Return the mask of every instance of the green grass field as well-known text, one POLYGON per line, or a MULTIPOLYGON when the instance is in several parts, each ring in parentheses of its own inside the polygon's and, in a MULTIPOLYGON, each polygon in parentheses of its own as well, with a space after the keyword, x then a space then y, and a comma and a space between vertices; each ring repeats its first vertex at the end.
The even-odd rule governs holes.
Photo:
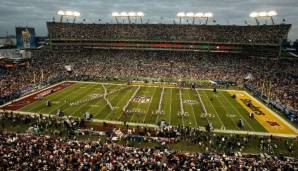
POLYGON ((248 113, 236 100, 232 98, 228 92, 224 91, 219 91, 215 93, 210 90, 200 90, 188 89, 170 88, 138 86, 130 86, 118 84, 109 84, 85 83, 79 82, 61 91, 57 92, 20 109, 20 111, 24 111, 38 113, 56 114, 57 110, 60 109, 67 115, 82 117, 85 112, 90 112, 96 119, 133 122, 140 123, 155 124, 159 121, 164 120, 171 125, 178 125, 196 127, 205 127, 210 121, 216 130, 224 127, 229 130, 237 130, 263 132, 268 132, 254 119, 250 118, 248 113), (244 120, 245 127, 240 129, 237 125, 240 119, 244 120), (52 106, 47 108, 46 104, 47 99, 52 102, 52 106), (185 115, 178 116, 179 112, 185 115), (106 94, 106 98, 100 97, 106 94), (127 111, 124 114, 123 110, 127 111))

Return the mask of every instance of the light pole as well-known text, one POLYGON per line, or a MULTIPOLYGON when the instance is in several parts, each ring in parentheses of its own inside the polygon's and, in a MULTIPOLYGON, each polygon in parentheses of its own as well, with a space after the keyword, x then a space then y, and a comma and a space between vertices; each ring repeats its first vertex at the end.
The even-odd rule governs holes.
POLYGON ((134 19, 138 20, 137 19, 139 18, 141 23, 143 23, 143 21, 144 13, 140 11, 139 12, 129 11, 131 12, 122 11, 121 13, 117 12, 112 12, 112 15, 115 19, 117 24, 119 23, 118 18, 127 18, 127 19, 129 23, 130 24, 131 24, 131 20, 134 19))
POLYGON ((179 19, 179 24, 181 24, 182 18, 184 18, 186 16, 184 12, 180 12, 176 14, 178 15, 177 16, 179 19))
POLYGON ((140 11, 141 12, 137 12, 137 16, 139 17, 142 24, 143 24, 143 20, 142 17, 144 17, 144 13, 140 11))
POLYGON ((209 18, 211 18, 213 17, 213 13, 209 12, 207 13, 205 13, 204 16, 206 19, 206 26, 208 23, 209 18))
POLYGON ((64 11, 60 10, 57 12, 58 13, 56 14, 60 16, 60 24, 62 22, 63 18, 64 14, 65 16, 64 11))
POLYGON ((277 12, 276 11, 272 11, 266 12, 267 11, 263 11, 261 12, 254 12, 250 13, 249 17, 250 15, 250 17, 255 19, 256 20, 256 24, 259 25, 260 25, 259 18, 263 18, 267 19, 265 18, 270 18, 271 21, 274 26, 275 24, 273 17, 276 16, 277 16, 277 12))
POLYGON ((118 17, 120 16, 119 12, 113 12, 112 15, 115 19, 117 24, 118 24, 118 17))
POLYGON ((75 23, 77 17, 80 17, 80 13, 75 11, 73 12, 74 20, 73 18, 73 23, 75 23))
POLYGON ((68 17, 73 17, 73 23, 75 23, 76 19, 76 18, 80 17, 80 13, 76 11, 65 11, 59 10, 57 13, 58 16, 59 14, 60 18, 60 24, 63 20, 64 15, 65 16, 68 17))
POLYGON ((184 13, 186 12, 180 12, 176 14, 178 15, 177 16, 179 19, 179 24, 183 23, 182 22, 183 17, 184 18, 189 19, 187 18, 192 19, 192 24, 195 24, 195 19, 206 19, 206 24, 208 24, 209 17, 210 18, 211 18, 213 17, 213 13, 209 12, 205 13, 199 12, 198 13, 190 12, 184 13))

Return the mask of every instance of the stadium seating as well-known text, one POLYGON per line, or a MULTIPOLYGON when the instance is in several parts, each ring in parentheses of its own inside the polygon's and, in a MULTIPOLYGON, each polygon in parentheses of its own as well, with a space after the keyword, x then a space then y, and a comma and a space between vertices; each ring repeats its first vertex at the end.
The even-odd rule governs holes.
POLYGON ((172 78, 176 79, 181 78, 187 79, 214 80, 232 81, 240 84, 244 83, 261 93, 269 97, 272 101, 276 101, 286 106, 288 110, 297 112, 298 106, 297 91, 298 80, 297 69, 298 64, 296 61, 274 60, 244 57, 230 54, 211 54, 188 52, 166 52, 140 51, 102 50, 93 52, 87 51, 79 53, 66 53, 43 51, 37 51, 33 53, 30 67, 20 67, 14 70, 7 70, 0 75, 1 79, 1 86, 0 91, 3 99, 7 100, 15 97, 15 93, 20 94, 29 90, 32 90, 33 84, 46 83, 53 82, 53 80, 62 80, 70 76, 76 76, 76 80, 85 75, 98 78, 105 78, 134 79, 138 77, 144 77, 161 78, 165 80, 172 78), (73 65, 73 73, 66 72, 65 65, 73 65), (253 80, 243 80, 249 73, 253 76, 253 80))
POLYGON ((281 24, 283 25, 271 25, 253 26, 209 25, 184 25, 162 24, 83 24, 63 23, 49 22, 47 25, 50 38, 56 40, 145 40, 157 40, 186 41, 213 42, 231 43, 266 44, 279 44, 282 39, 286 37, 291 25, 281 24))

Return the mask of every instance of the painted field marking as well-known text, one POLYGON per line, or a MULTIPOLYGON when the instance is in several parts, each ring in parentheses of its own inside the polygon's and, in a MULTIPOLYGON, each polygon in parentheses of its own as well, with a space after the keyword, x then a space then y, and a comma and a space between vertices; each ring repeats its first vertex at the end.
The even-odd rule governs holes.
POLYGON ((219 116, 219 115, 212 103, 208 97, 209 97, 205 91, 202 92, 207 96, 207 100, 209 103, 210 105, 211 103, 211 106, 214 111, 215 112, 217 117, 221 124, 221 127, 225 127, 224 123, 223 122, 219 116))
MULTIPOLYGON (((239 131, 240 129, 237 124, 238 123, 235 123, 233 119, 228 117, 227 116, 226 114, 228 113, 227 109, 226 109, 224 104, 223 104, 222 100, 216 98, 219 102, 220 103, 222 108, 224 109, 225 113, 224 115, 229 119, 230 119, 235 126, 235 129, 236 127, 239 131)), ((218 97, 219 97, 219 96, 218 95, 218 97)))
MULTIPOLYGON (((196 118, 193 106, 194 105, 190 104, 192 109, 192 113, 195 120, 196 126, 197 128, 198 126, 197 119, 196 118)), ((188 94, 188 98, 191 99, 189 92, 189 90, 187 90, 188 94)))
MULTIPOLYGON (((152 96, 152 98, 147 108, 144 119, 143 118, 143 123, 144 123, 148 114, 150 107, 153 102, 154 97, 156 93, 156 90, 159 88, 156 88, 155 87, 154 92, 152 96)), ((148 90, 148 95, 150 93, 151 95, 151 91, 148 90)))
POLYGON ((239 116, 243 119, 244 119, 244 120, 248 125, 251 129, 251 130, 255 130, 254 129, 250 124, 251 123, 247 122, 247 121, 242 115, 240 111, 239 113, 239 111, 230 101, 223 93, 222 95, 230 105, 232 107, 233 111, 238 113, 239 116))

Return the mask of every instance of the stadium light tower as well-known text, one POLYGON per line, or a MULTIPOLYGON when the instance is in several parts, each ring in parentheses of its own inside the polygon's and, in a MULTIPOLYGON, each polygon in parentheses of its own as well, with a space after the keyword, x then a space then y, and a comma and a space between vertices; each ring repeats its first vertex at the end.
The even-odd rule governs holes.
POLYGON ((143 24, 143 20, 142 17, 144 17, 144 13, 140 11, 141 12, 137 12, 137 16, 139 17, 142 24, 143 24))
POLYGON ((213 13, 209 12, 205 13, 199 12, 198 13, 190 12, 184 13, 186 12, 179 12, 178 14, 177 12, 177 16, 179 19, 179 24, 181 24, 183 18, 190 19, 192 19, 192 24, 195 24, 195 19, 206 19, 206 24, 208 24, 208 23, 209 18, 211 18, 213 17, 213 13))
POLYGON ((268 12, 268 16, 269 16, 271 20, 273 25, 275 25, 275 23, 273 17, 278 15, 276 11, 270 11, 268 12))
POLYGON ((124 11, 123 10, 120 14, 120 17, 122 17, 126 18, 126 16, 129 23, 128 13, 124 11))
POLYGON ((186 16, 184 12, 179 12, 178 14, 177 12, 177 16, 179 19, 179 24, 181 24, 182 17, 183 18, 186 16))
POLYGON ((144 17, 144 13, 140 11, 138 12, 136 12, 132 11, 128 12, 122 11, 124 12, 112 12, 112 15, 115 19, 118 25, 119 21, 118 23, 118 18, 127 18, 130 25, 131 23, 131 19, 136 18, 134 19, 140 18, 141 23, 143 23, 143 21, 142 17, 144 17))
POLYGON ((266 12, 267 11, 264 11, 260 12, 254 12, 250 13, 250 17, 255 19, 258 26, 260 23, 258 19, 261 18, 266 18, 264 19, 269 18, 270 18, 273 25, 275 24, 273 17, 276 16, 277 16, 277 12, 276 11, 272 11, 266 12))
POLYGON ((256 12, 252 12, 250 15, 250 17, 255 19, 257 25, 259 25, 259 21, 258 18, 259 14, 256 12))
POLYGON ((209 18, 211 18, 213 17, 213 13, 209 12, 208 12, 204 14, 204 16, 206 19, 206 26, 208 23, 209 18))
POLYGON ((118 24, 118 17, 121 15, 117 12, 113 12, 112 15, 115 19, 117 24, 118 24))
POLYGON ((73 17, 73 23, 75 23, 76 18, 80 17, 80 13, 76 11, 65 11, 59 10, 57 13, 58 16, 59 14, 60 18, 60 23, 61 21, 62 23, 63 19, 64 16, 69 17, 73 17))
POLYGON ((80 17, 80 13, 76 11, 74 11, 73 14, 74 18, 73 23, 75 23, 76 18, 79 17, 80 17))
POLYGON ((57 15, 61 16, 60 17, 60 24, 62 22, 63 18, 64 14, 65 15, 64 11, 60 10, 57 12, 57 15))

